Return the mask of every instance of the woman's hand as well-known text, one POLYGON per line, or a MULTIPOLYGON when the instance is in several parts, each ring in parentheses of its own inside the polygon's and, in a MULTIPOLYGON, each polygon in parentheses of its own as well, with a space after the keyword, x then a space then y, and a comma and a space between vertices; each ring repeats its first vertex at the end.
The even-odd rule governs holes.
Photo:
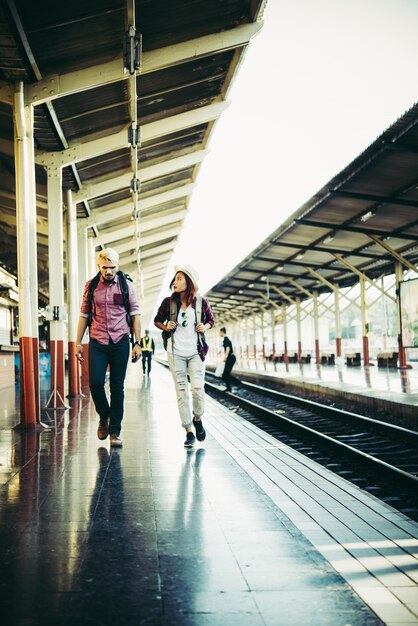
POLYGON ((206 330, 206 325, 202 323, 198 323, 195 328, 198 333, 204 333, 206 330))
POLYGON ((177 325, 177 323, 171 320, 167 322, 166 328, 167 326, 167 331, 170 331, 175 329, 177 325))

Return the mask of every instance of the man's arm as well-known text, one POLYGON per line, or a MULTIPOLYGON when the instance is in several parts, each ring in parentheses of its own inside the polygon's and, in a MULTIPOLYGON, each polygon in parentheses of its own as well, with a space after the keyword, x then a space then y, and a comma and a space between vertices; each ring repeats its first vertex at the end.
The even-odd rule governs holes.
MULTIPOLYGON (((140 315, 132 315, 132 323, 135 342, 136 341, 140 342, 141 336, 141 332, 140 315)), ((132 349, 132 357, 131 357, 133 361, 137 361, 141 357, 142 353, 141 348, 139 344, 135 343, 132 349)))
POLYGON ((76 351, 77 357, 81 362, 83 359, 83 349, 82 340, 86 329, 88 324, 88 318, 80 315, 78 323, 77 333, 76 346, 76 351))

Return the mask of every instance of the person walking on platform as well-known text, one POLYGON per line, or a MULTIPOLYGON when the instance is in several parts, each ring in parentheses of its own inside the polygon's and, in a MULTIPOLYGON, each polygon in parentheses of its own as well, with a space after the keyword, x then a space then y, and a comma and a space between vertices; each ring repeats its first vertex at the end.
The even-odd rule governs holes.
POLYGON ((226 332, 226 328, 222 327, 220 330, 220 335, 223 339, 224 357, 225 367, 222 376, 226 386, 226 391, 232 391, 231 384, 231 371, 236 361, 236 358, 233 352, 233 346, 231 340, 227 337, 226 332))
POLYGON ((77 355, 79 360, 83 361, 83 351, 82 338, 88 326, 90 337, 88 356, 89 380, 90 389, 99 419, 97 434, 100 440, 105 440, 110 434, 110 445, 119 447, 123 445, 120 436, 124 405, 124 383, 130 349, 129 343, 130 323, 136 340, 132 348, 132 362, 137 361, 141 356, 139 341, 141 335, 139 305, 132 282, 123 272, 119 271, 119 256, 115 250, 108 248, 100 252, 98 256, 99 273, 85 285, 81 306, 77 334, 77 355), (105 392, 105 378, 108 365, 110 372, 110 405, 105 392))
POLYGON ((185 448, 192 448, 195 444, 195 438, 203 442, 207 436, 202 421, 204 406, 205 358, 208 350, 208 346, 205 340, 204 332, 213 327, 214 319, 207 299, 198 294, 198 274, 191 265, 182 266, 175 266, 175 275, 169 286, 173 291, 172 295, 163 300, 154 319, 155 326, 163 331, 163 338, 167 353, 169 368, 174 380, 181 423, 186 432, 185 448), (193 418, 189 407, 188 374, 191 382, 193 413, 193 418), (196 438, 191 427, 195 426, 196 438))
POLYGON ((147 367, 147 372, 149 376, 151 370, 152 356, 155 351, 155 344, 153 339, 149 335, 149 330, 145 330, 145 336, 141 338, 140 345, 142 353, 142 362, 143 374, 147 373, 146 372, 146 365, 147 367))

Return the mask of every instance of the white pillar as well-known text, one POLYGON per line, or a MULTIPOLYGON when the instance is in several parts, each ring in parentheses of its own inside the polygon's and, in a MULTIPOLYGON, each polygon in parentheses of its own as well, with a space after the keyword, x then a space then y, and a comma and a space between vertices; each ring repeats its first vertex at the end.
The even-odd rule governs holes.
POLYGON ((87 240, 88 267, 88 276, 87 280, 92 278, 96 275, 98 271, 96 257, 94 241, 93 237, 88 237, 87 240))
POLYGON ((333 290, 334 292, 334 303, 335 325, 335 329, 336 351, 336 356, 337 358, 342 356, 341 335, 342 335, 341 330, 340 301, 339 303, 339 285, 336 285, 333 290))
POLYGON ((313 294, 313 307, 314 329, 315 355, 315 360, 318 365, 321 361, 319 342, 319 323, 318 300, 318 292, 315 290, 313 294))
POLYGON ((72 198, 72 193, 69 189, 66 193, 67 217, 67 292, 68 314, 68 347, 69 369, 68 375, 69 381, 69 397, 78 396, 80 392, 79 369, 79 365, 76 353, 76 343, 77 327, 79 315, 78 271, 77 232, 76 206, 72 198))
POLYGON ((296 306, 297 328, 297 335, 298 351, 297 349, 298 355, 298 362, 301 362, 302 356, 302 344, 301 321, 301 302, 299 296, 296 300, 296 306))
POLYGON ((33 134, 33 126, 30 127, 32 116, 31 112, 25 111, 23 82, 18 82, 14 98, 14 133, 16 196, 17 259, 19 294, 19 334, 20 356, 21 400, 21 417, 20 426, 26 428, 35 428, 39 417, 37 411, 39 404, 39 393, 36 389, 36 377, 33 347, 34 326, 33 321, 33 304, 31 279, 33 268, 37 268, 37 259, 33 244, 33 230, 36 226, 36 205, 31 189, 34 176, 31 171, 34 167, 34 155, 30 147, 28 136, 33 134))
POLYGON ((46 405, 52 408, 65 408, 64 397, 65 393, 64 382, 65 378, 64 359, 64 300, 63 227, 62 182, 62 171, 60 167, 47 168, 48 236, 49 273, 49 290, 50 306, 53 318, 50 323, 51 383, 51 396, 46 405))

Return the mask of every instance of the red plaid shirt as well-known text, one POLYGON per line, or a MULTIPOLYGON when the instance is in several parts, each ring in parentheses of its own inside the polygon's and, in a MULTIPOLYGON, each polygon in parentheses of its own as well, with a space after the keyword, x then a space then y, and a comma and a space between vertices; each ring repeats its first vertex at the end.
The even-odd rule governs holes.
MULTIPOLYGON (((171 297, 167 297, 162 302, 154 319, 154 323, 159 322, 165 325, 170 319, 170 303, 171 297)), ((202 301, 201 322, 204 324, 210 324, 211 328, 214 326, 214 319, 207 299, 202 296, 202 301)), ((197 340, 197 350, 202 361, 204 362, 207 351, 207 345, 203 340, 202 341, 198 333, 197 340)), ((192 304, 192 308, 196 308, 196 300, 194 300, 192 304)), ((181 303, 177 302, 177 308, 179 309, 181 303)))

